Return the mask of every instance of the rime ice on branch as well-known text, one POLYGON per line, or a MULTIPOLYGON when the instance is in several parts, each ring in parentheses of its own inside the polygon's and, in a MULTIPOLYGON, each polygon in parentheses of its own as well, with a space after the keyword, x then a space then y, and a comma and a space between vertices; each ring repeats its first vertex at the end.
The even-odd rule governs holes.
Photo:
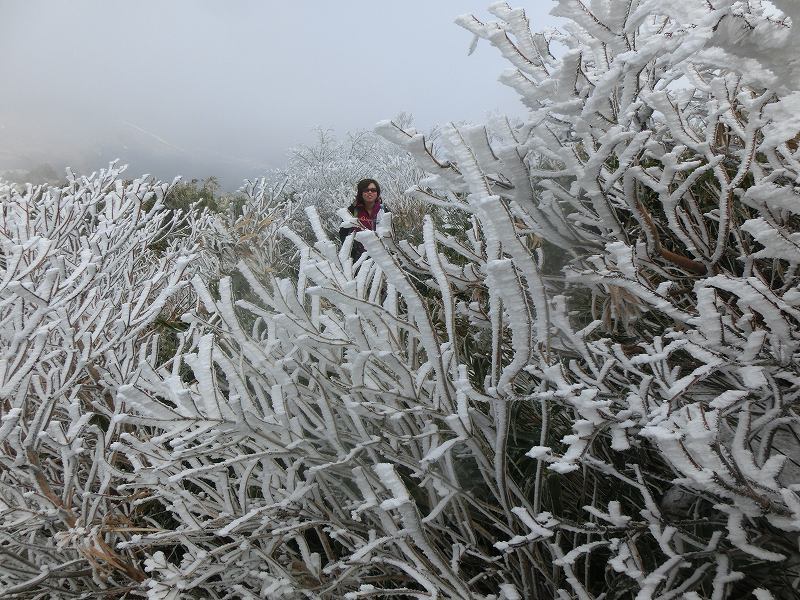
MULTIPOLYGON (((494 3, 492 24, 462 16, 460 24, 498 48, 514 67, 503 76, 531 110, 525 120, 446 128, 435 149, 427 137, 388 121, 378 131, 410 152, 428 174, 414 190, 417 197, 445 210, 464 227, 443 229, 426 220, 420 244, 367 232, 358 235, 368 256, 355 271, 346 249, 337 249, 311 209, 314 240, 283 227, 279 233, 297 247, 298 277, 258 276, 245 258, 239 268, 250 289, 237 298, 231 278, 191 280, 200 306, 185 312, 174 355, 160 365, 147 344, 116 354, 123 365, 105 369, 92 404, 109 407, 88 417, 69 394, 48 405, 46 392, 23 418, 24 398, 3 398, 3 524, 23 558, 0 573, 9 589, 32 590, 49 579, 74 582, 52 572, 93 569, 83 585, 112 586, 125 579, 155 598, 228 597, 548 599, 784 597, 795 586, 800 518, 798 491, 798 241, 798 141, 795 3, 775 2, 782 15, 756 1, 559 1, 555 11, 567 21, 561 32, 532 34, 523 10, 494 3), (96 458, 79 487, 42 487, 90 447, 96 458), (38 468, 13 462, 33 443, 52 449, 38 468), (59 536, 21 543, 26 523, 59 536), (35 492, 26 494, 6 483, 11 473, 35 492), (62 427, 37 425, 51 419, 56 406, 62 427), (113 520, 93 518, 120 506, 113 520)), ((50 289, 45 270, 36 288, 8 287, 7 297, 38 315, 36 299, 50 289)), ((43 242, 15 242, 21 252, 44 253, 43 242)), ((42 340, 58 328, 41 326, 42 340)))
POLYGON ((118 418, 122 409, 114 391, 122 384, 134 381, 144 364, 156 364, 163 341, 159 339, 157 321, 171 319, 185 311, 188 266, 196 254, 197 236, 205 221, 165 210, 163 201, 171 186, 144 179, 123 183, 120 168, 115 166, 86 178, 69 174, 63 187, 31 186, 19 190, 7 182, 0 183, 0 458, 0 595, 7 597, 73 597, 85 593, 109 593, 147 578, 137 555, 116 547, 116 543, 151 525, 121 489, 134 468, 111 450, 112 441, 127 431, 118 418))

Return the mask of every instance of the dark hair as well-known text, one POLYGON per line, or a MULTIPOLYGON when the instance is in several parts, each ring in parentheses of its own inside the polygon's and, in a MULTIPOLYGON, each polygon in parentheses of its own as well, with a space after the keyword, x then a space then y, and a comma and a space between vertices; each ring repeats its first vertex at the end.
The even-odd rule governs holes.
POLYGON ((381 189, 379 183, 375 180, 370 178, 359 180, 357 187, 357 191, 354 203, 354 205, 358 206, 363 205, 363 193, 370 184, 374 184, 377 189, 377 193, 376 200, 381 199, 381 189))

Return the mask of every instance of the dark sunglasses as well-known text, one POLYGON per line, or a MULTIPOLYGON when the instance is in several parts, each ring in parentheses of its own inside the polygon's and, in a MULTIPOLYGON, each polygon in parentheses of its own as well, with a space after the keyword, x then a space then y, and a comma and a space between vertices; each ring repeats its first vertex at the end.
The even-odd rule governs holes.
POLYGON ((364 191, 364 193, 370 192, 375 193, 376 193, 379 191, 375 188, 366 188, 364 191))

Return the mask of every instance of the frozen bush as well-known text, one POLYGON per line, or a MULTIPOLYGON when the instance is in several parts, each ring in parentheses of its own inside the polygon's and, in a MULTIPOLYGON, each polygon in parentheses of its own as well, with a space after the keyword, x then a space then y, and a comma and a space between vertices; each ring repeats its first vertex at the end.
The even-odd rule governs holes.
POLYGON ((118 488, 135 468, 109 446, 128 429, 115 417, 120 408, 115 390, 147 362, 158 362, 161 322, 187 310, 187 270, 195 252, 195 238, 203 220, 163 210, 163 198, 171 186, 145 179, 123 182, 120 168, 112 167, 86 178, 70 174, 64 187, 28 186, 22 190, 4 181, 0 185, 0 467, 0 594, 4 597, 72 597, 91 592, 116 593, 148 578, 137 554, 117 548, 117 543, 153 527, 148 508, 118 488))
MULTIPOLYGON (((494 3, 495 24, 463 16, 460 24, 497 47, 515 67, 503 76, 531 109, 526 120, 444 128, 439 149, 401 123, 384 122, 378 131, 411 153, 428 174, 415 189, 417 199, 461 213, 467 226, 454 236, 425 219, 421 244, 396 239, 388 232, 357 234, 368 252, 357 266, 329 237, 316 210, 306 210, 314 239, 285 227, 278 230, 297 250, 297 276, 258 273, 245 256, 238 267, 250 290, 237 297, 230 278, 211 279, 202 271, 191 280, 200 305, 185 312, 173 358, 159 362, 150 343, 114 355, 124 366, 103 369, 97 394, 109 407, 83 420, 70 395, 59 401, 66 434, 14 409, 27 397, 17 385, 3 401, 3 525, 5 550, 23 558, 0 570, 6 590, 41 593, 55 583, 71 592, 123 586, 155 598, 541 598, 789 598, 797 587, 800 500, 797 496, 798 297, 798 82, 792 21, 800 16, 794 3, 748 1, 559 1, 555 11, 567 21, 562 32, 532 34, 523 10, 494 3), (38 480, 58 479, 84 448, 92 448, 98 484, 61 485, 51 497, 38 480), (49 461, 39 466, 13 462, 33 439, 49 461), (83 428, 104 432, 103 444, 73 436, 83 428), (85 514, 114 514, 87 522, 85 514)), ((6 292, 14 303, 34 302, 19 286, 6 292)), ((49 396, 33 387, 40 407, 49 396)))

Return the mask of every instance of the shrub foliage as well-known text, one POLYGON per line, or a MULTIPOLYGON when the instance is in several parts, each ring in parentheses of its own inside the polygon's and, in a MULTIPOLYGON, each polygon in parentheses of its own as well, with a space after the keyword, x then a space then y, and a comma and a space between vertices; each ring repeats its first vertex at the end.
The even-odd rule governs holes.
POLYGON ((799 249, 798 74, 793 59, 795 4, 735 1, 560 0, 555 12, 567 21, 562 31, 532 34, 523 10, 492 4, 495 23, 462 16, 458 23, 497 47, 514 67, 503 76, 531 109, 525 120, 443 128, 438 146, 401 123, 383 122, 377 131, 409 152, 426 173, 412 195, 454 216, 443 225, 426 216, 419 240, 403 240, 389 231, 358 233, 368 252, 357 264, 330 238, 313 206, 305 210, 313 239, 286 226, 265 186, 250 188, 239 224, 163 210, 164 185, 147 182, 120 183, 114 171, 56 188, 3 189, 2 376, 0 443, 0 591, 10 597, 148 594, 148 598, 451 598, 455 599, 792 598, 796 587, 800 520, 798 429, 799 249), (203 259, 224 237, 252 227, 259 202, 275 214, 270 231, 296 247, 297 272, 263 269, 263 262, 288 253, 235 253, 240 281, 214 275, 222 259, 203 259), (158 316, 168 307, 183 312, 169 357, 159 351, 158 316), (176 226, 185 231, 156 253, 153 246, 176 226), (187 266, 201 239, 204 245, 192 275, 187 266))

